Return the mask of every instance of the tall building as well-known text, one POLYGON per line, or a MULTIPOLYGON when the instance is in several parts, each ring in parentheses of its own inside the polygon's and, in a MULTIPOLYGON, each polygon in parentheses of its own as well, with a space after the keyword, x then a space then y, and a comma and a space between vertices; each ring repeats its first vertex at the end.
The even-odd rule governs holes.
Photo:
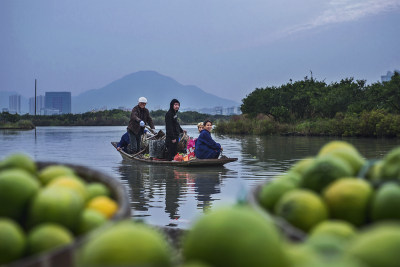
MULTIPOLYGON (((58 110, 59 115, 60 114, 66 114, 71 113, 71 92, 46 92, 45 95, 45 110, 53 110, 52 111, 54 115, 54 110, 58 110)), ((45 112, 46 115, 46 111, 45 112)))
POLYGON ((13 114, 17 113, 18 114, 22 113, 21 112, 21 95, 12 95, 10 96, 9 97, 9 112, 13 114))
POLYGON ((222 115, 223 113, 223 107, 221 106, 217 106, 213 109, 215 110, 215 114, 218 115, 222 115))
MULTIPOLYGON (((44 115, 43 111, 45 106, 45 97, 42 95, 38 96, 36 96, 36 111, 36 115, 44 115)), ((35 99, 34 97, 30 97, 32 98, 29 98, 29 114, 34 115, 35 115, 35 99)))
MULTIPOLYGON (((386 75, 382 75, 381 77, 381 81, 384 82, 389 82, 394 74, 394 72, 390 71, 388 71, 386 75)), ((395 69, 397 70, 394 71, 400 74, 400 70, 395 69)))

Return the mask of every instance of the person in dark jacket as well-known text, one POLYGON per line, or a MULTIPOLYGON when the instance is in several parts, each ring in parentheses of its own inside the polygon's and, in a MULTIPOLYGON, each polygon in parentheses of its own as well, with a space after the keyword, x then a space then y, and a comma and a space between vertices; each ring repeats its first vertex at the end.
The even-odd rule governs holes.
POLYGON ((210 120, 206 120, 203 124, 205 128, 201 131, 199 136, 196 141, 195 146, 195 156, 199 159, 213 159, 218 158, 220 154, 223 149, 220 144, 215 142, 212 138, 211 135, 212 123, 210 120))
POLYGON ((177 148, 179 140, 179 134, 185 132, 181 127, 178 121, 178 118, 177 113, 180 107, 180 103, 177 99, 173 99, 170 103, 170 107, 168 111, 165 116, 166 134, 166 147, 168 152, 167 159, 167 160, 172 161, 177 152, 177 148))
POLYGON ((141 137, 144 132, 144 129, 147 122, 151 129, 155 129, 152 119, 150 116, 149 110, 145 108, 148 100, 144 97, 140 97, 138 100, 138 105, 133 108, 131 114, 129 124, 127 129, 129 133, 132 154, 139 152, 141 147, 141 137))
POLYGON ((129 133, 128 131, 123 135, 122 136, 120 142, 117 144, 117 148, 116 148, 119 152, 122 148, 123 151, 127 153, 131 153, 130 144, 130 140, 129 133))

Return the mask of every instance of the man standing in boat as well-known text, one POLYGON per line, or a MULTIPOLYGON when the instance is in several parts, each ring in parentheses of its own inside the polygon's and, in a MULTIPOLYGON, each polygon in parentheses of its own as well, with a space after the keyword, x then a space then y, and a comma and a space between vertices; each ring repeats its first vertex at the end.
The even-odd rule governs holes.
POLYGON ((144 97, 140 97, 138 100, 138 105, 133 108, 131 114, 129 124, 127 129, 129 133, 129 135, 131 146, 132 153, 134 154, 139 152, 141 147, 141 137, 144 132, 144 129, 147 122, 151 129, 155 129, 152 119, 150 116, 149 110, 145 107, 147 103, 147 99, 144 97))
POLYGON ((178 118, 177 113, 180 107, 180 103, 177 99, 173 99, 170 103, 170 107, 168 111, 165 116, 166 138, 166 147, 168 152, 167 156, 167 160, 172 161, 177 152, 177 148, 179 140, 179 137, 180 133, 186 132, 181 127, 178 121, 178 118))

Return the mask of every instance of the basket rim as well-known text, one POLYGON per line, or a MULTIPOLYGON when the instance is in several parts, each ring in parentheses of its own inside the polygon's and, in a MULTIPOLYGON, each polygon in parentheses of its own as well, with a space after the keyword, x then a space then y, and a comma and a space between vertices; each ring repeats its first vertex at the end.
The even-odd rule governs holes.
POLYGON ((301 230, 297 228, 284 219, 271 213, 266 210, 259 204, 258 200, 258 196, 263 186, 273 181, 274 180, 267 180, 253 188, 247 196, 247 201, 257 210, 261 213, 269 215, 272 219, 277 228, 288 238, 293 241, 298 242, 302 242, 307 238, 307 234, 301 230))
MULTIPOLYGON (((112 196, 118 203, 118 210, 102 227, 106 227, 116 221, 124 219, 131 218, 131 209, 128 194, 119 180, 111 175, 99 171, 92 168, 77 164, 56 162, 57 161, 35 161, 39 171, 48 166, 53 165, 61 165, 69 167, 73 169, 77 175, 86 181, 93 182, 100 182, 106 185, 110 189, 112 196)), ((75 250, 85 243, 95 229, 83 235, 75 237, 72 243, 49 251, 41 254, 28 256, 7 264, 10 267, 29 267, 52 266, 68 267, 75 265, 75 250), (56 263, 55 259, 59 259, 56 263), (60 262, 62 257, 62 262, 60 262)))

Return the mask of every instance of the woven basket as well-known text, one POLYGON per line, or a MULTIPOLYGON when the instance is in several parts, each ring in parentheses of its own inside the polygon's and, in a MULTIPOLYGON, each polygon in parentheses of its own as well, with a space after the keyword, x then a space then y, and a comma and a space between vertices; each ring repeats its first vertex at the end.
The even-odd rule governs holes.
POLYGON ((258 200, 258 196, 261 189, 265 183, 259 185, 247 196, 247 200, 255 209, 264 214, 267 213, 269 217, 272 217, 275 224, 280 231, 289 239, 295 242, 299 242, 304 241, 307 236, 303 231, 295 227, 282 218, 269 213, 259 204, 258 200))
POLYGON ((177 152, 180 153, 186 153, 187 151, 187 143, 189 139, 189 136, 184 132, 182 136, 181 135, 180 140, 177 147, 177 152))
MULTIPOLYGON (((116 221, 131 217, 131 209, 128 195, 123 185, 115 178, 106 174, 83 166, 71 164, 62 164, 73 169, 79 177, 88 182, 99 182, 107 186, 111 193, 111 197, 118 203, 118 209, 114 216, 109 220, 116 221)), ((72 267, 76 266, 75 259, 76 250, 86 241, 86 235, 75 239, 73 243, 67 246, 37 256, 25 258, 7 265, 9 267, 72 267)), ((61 164, 56 162, 37 162, 38 169, 40 170, 50 165, 61 164)))
POLYGON ((156 158, 160 159, 164 158, 165 150, 165 141, 164 139, 158 140, 150 140, 149 143, 149 156, 152 158, 156 158))

